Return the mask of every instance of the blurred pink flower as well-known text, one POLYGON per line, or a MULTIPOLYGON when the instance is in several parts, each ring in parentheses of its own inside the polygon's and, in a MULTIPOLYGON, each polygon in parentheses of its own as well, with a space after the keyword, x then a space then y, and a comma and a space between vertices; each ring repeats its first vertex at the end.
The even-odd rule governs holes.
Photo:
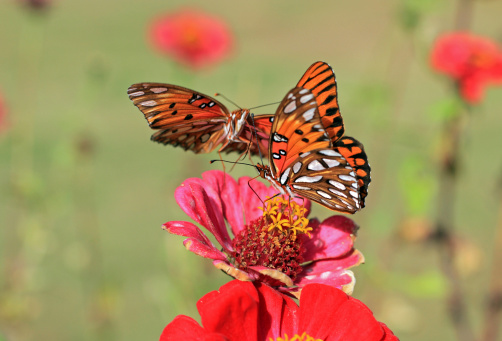
POLYGON ((499 46, 491 40, 485 37, 477 36, 467 32, 455 32, 440 36, 436 41, 431 54, 431 65, 437 71, 448 75, 456 81, 459 87, 460 94, 464 100, 470 103, 477 103, 482 99, 484 88, 489 85, 502 84, 502 52, 499 46))
POLYGON ((307 220, 311 201, 305 199, 302 206, 279 197, 275 200, 266 200, 264 211, 258 207, 264 206, 259 197, 264 199, 276 195, 276 190, 257 181, 250 182, 256 195, 248 185, 251 178, 243 177, 236 181, 230 176, 220 171, 209 171, 202 174, 202 179, 194 178, 187 179, 175 192, 176 201, 185 213, 208 230, 222 247, 216 247, 198 227, 192 223, 184 221, 171 221, 164 224, 164 228, 171 233, 188 237, 183 243, 187 249, 203 257, 213 259, 213 265, 235 278, 247 281, 261 281, 283 292, 298 296, 305 285, 312 283, 324 283, 351 293, 355 282, 352 271, 346 270, 365 261, 363 255, 353 247, 357 226, 352 220, 344 216, 336 215, 328 218, 321 223, 316 219, 307 220), (225 221, 229 224, 233 237, 229 235, 225 221))
POLYGON ((200 11, 186 9, 171 13, 161 16, 154 20, 149 32, 150 40, 155 48, 162 53, 189 67, 196 69, 205 67, 220 61, 229 55, 233 44, 233 39, 230 30, 223 20, 200 11))
POLYGON ((320 284, 312 284, 305 286, 298 306, 291 298, 280 294, 265 284, 244 282, 234 280, 222 286, 219 290, 208 293, 198 301, 197 308, 201 316, 201 326, 193 318, 179 314, 171 323, 166 326, 159 341, 180 340, 211 340, 215 341, 262 340, 315 340, 344 341, 394 341, 398 339, 386 325, 376 320, 371 310, 360 301, 347 295, 338 289, 320 284))

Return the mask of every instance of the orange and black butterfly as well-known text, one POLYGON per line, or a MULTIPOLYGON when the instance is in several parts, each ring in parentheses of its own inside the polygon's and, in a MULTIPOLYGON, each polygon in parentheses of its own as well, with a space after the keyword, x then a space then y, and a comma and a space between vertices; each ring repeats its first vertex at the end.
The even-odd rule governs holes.
POLYGON ((245 152, 248 148, 252 135, 254 143, 249 147, 252 154, 258 154, 258 145, 264 154, 268 148, 268 133, 271 128, 273 115, 263 115, 251 118, 249 109, 241 109, 230 112, 223 104, 211 97, 190 89, 170 84, 156 83, 137 83, 129 87, 128 92, 129 97, 145 116, 151 129, 158 130, 151 136, 151 140, 167 145, 179 146, 197 153, 208 153, 219 147, 218 152, 227 152, 236 151, 245 152))
MULTIPOLYGON (((370 168, 362 143, 351 137, 344 136, 344 127, 338 104, 336 78, 330 66, 323 62, 316 62, 307 71, 300 80, 295 88, 288 93, 280 105, 273 119, 273 124, 270 131, 268 156, 270 166, 257 165, 260 175, 269 180, 280 192, 292 195, 296 194, 315 201, 328 208, 347 213, 354 213, 364 207, 364 203, 370 181, 370 168)), ((266 129, 260 133, 267 133, 266 129)))

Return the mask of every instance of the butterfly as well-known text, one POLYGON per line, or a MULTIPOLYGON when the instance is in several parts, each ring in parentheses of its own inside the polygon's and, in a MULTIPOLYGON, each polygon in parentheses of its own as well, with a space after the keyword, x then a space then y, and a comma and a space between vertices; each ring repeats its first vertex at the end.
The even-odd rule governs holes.
POLYGON ((190 89, 175 85, 159 83, 138 83, 130 86, 128 90, 128 94, 133 103, 144 115, 150 127, 157 131, 151 136, 151 140, 167 145, 179 146, 197 153, 208 153, 219 147, 218 152, 230 152, 234 151, 245 152, 250 144, 251 136, 254 136, 254 143, 249 147, 251 154, 259 154, 258 147, 265 153, 268 147, 268 137, 272 124, 271 120, 274 115, 261 115, 253 118, 248 109, 240 109, 230 112, 222 103, 211 97, 190 89))
POLYGON ((297 86, 288 93, 277 109, 269 135, 268 156, 270 166, 256 165, 261 177, 266 178, 279 192, 293 196, 298 195, 312 200, 328 208, 346 213, 354 213, 364 207, 364 202, 370 180, 370 169, 363 145, 353 137, 343 137, 344 128, 337 101, 337 90, 335 76, 330 66, 323 62, 317 62, 310 67, 301 79, 297 86))
MULTIPOLYGON (((337 153, 339 153, 344 157, 355 172, 358 183, 358 190, 361 196, 360 204, 364 208, 364 200, 367 195, 370 181, 371 183, 370 172, 371 171, 363 145, 353 137, 344 136, 344 126, 338 103, 338 95, 336 79, 335 75, 330 65, 321 61, 312 64, 297 83, 296 88, 303 88, 309 90, 314 97, 317 104, 317 110, 321 121, 320 123, 324 129, 337 153)), ((263 157, 268 158, 269 154, 268 144, 264 141, 269 138, 272 128, 272 124, 265 124, 257 125, 257 132, 258 138, 253 140, 249 134, 249 130, 246 130, 247 137, 246 140, 252 142, 252 146, 251 155, 257 155, 257 147, 253 142, 258 140, 263 157)), ((242 144, 231 144, 226 148, 226 152, 235 151, 243 153, 246 146, 242 144)), ((267 115, 267 121, 273 122, 274 118, 267 115)))

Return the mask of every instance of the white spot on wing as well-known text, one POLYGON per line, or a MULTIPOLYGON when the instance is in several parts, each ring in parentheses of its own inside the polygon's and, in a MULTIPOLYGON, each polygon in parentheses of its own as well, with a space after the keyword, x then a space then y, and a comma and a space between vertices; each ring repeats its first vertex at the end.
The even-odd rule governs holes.
POLYGON ((322 150, 317 153, 328 156, 340 156, 342 155, 337 152, 336 151, 327 149, 328 150, 322 150))
POLYGON ((131 97, 136 97, 141 96, 145 94, 143 91, 139 91, 131 93, 128 95, 131 97))
POLYGON ((340 162, 336 160, 330 159, 323 159, 323 161, 327 164, 329 168, 332 168, 340 165, 340 162))
POLYGON ((298 92, 300 95, 304 94, 308 92, 308 89, 303 89, 298 92))
POLYGON ((315 191, 320 195, 328 199, 331 199, 332 197, 332 196, 325 192, 320 190, 315 191))
POLYGON ((311 190, 311 188, 309 187, 302 186, 294 184, 293 183, 292 187, 297 190, 311 190))
POLYGON ((309 95, 305 95, 300 98, 300 102, 302 103, 306 103, 310 100, 314 98, 314 95, 312 94, 307 94, 309 95))
POLYGON ((152 100, 148 100, 150 101, 146 101, 139 103, 144 106, 149 106, 149 107, 157 105, 156 101, 152 100))
POLYGON ((317 176, 312 176, 314 177, 306 176, 302 176, 296 179, 295 181, 296 183, 301 182, 314 183, 319 181, 323 178, 322 177, 321 175, 317 176))
POLYGON ((313 119, 315 111, 315 108, 312 108, 308 110, 303 113, 303 118, 306 120, 304 121, 309 121, 313 119))
POLYGON ((350 195, 356 199, 359 199, 359 197, 358 193, 353 191, 349 191, 350 195))
POLYGON ((281 184, 284 185, 285 185, 288 178, 289 174, 291 170, 291 168, 290 167, 286 169, 281 176, 280 181, 281 184))
POLYGON ((295 109, 296 111, 296 103, 293 101, 292 101, 287 105, 286 105, 284 109, 284 113, 289 114, 293 112, 295 109))
POLYGON ((347 181, 354 182, 357 180, 354 177, 342 174, 337 176, 342 180, 347 181))
POLYGON ((342 197, 347 198, 347 195, 339 191, 332 188, 328 188, 329 191, 337 195, 342 197))
POLYGON ((295 174, 299 172, 301 168, 302 164, 301 162, 296 162, 298 163, 295 163, 293 167, 293 171, 295 174))
POLYGON ((320 171, 325 169, 325 167, 317 160, 315 160, 308 164, 307 169, 309 170, 316 171, 320 171))
POLYGON ((333 180, 329 180, 328 182, 332 185, 336 187, 341 190, 345 190, 346 188, 346 186, 341 183, 338 182, 333 180))
POLYGON ((164 87, 159 87, 155 88, 150 88, 151 91, 157 94, 160 93, 166 92, 168 89, 164 87))

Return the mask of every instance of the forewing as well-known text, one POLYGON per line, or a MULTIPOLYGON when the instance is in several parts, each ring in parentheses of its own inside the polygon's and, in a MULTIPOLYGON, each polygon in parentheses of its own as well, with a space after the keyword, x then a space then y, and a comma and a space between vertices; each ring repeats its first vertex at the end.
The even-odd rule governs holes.
POLYGON ((269 159, 272 171, 272 175, 276 177, 298 157, 316 149, 331 148, 331 141, 322 126, 314 96, 308 89, 298 88, 294 88, 288 93, 279 106, 274 118, 270 137, 269 150, 269 159))
POLYGON ((296 159, 293 164, 280 175, 279 180, 281 184, 288 184, 296 194, 314 201, 330 209, 346 213, 353 214, 362 208, 358 182, 354 170, 347 161, 342 154, 333 149, 318 149, 296 159))
POLYGON ((308 89, 315 95, 318 106, 319 114, 322 120, 323 125, 332 141, 335 142, 344 135, 344 129, 343 120, 340 113, 337 96, 337 86, 335 74, 329 64, 319 61, 310 66, 296 86, 308 89))
POLYGON ((152 135, 152 140, 165 144, 180 145, 197 153, 202 152, 208 152, 214 149, 219 142, 224 138, 223 126, 227 122, 229 115, 228 109, 219 102, 208 96, 193 90, 174 85, 159 83, 138 83, 132 85, 128 90, 129 97, 145 116, 150 128, 161 130, 152 135))
POLYGON ((354 168, 358 182, 359 190, 361 198, 361 207, 365 206, 364 202, 368 192, 368 186, 371 181, 370 174, 371 170, 363 145, 357 140, 351 137, 345 136, 340 139, 335 145, 336 149, 342 154, 352 168, 354 168))

